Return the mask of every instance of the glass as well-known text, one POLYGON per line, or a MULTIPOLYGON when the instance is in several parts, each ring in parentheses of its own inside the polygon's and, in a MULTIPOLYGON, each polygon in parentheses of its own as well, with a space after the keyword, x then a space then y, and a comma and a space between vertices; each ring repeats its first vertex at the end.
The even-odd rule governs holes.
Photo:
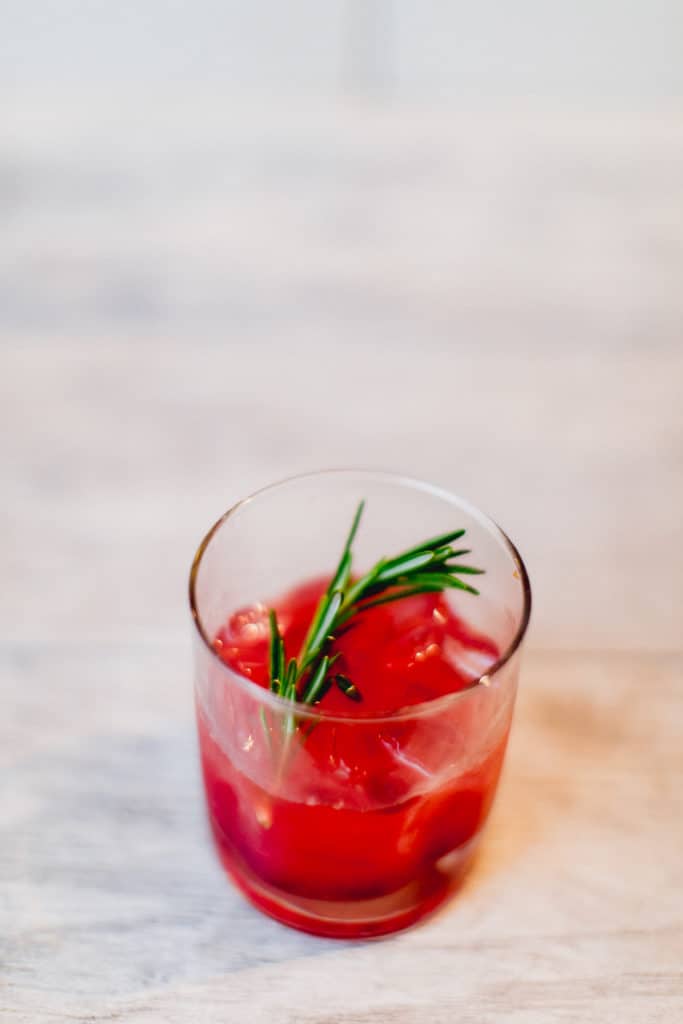
POLYGON ((470 862, 493 801, 503 761, 516 693, 521 647, 530 614, 530 586, 522 560, 504 533, 477 509, 443 490, 401 476, 361 471, 330 471, 293 478, 265 489, 237 504, 214 525, 197 551, 190 577, 190 602, 194 620, 195 686, 199 741, 209 817, 219 855, 230 876, 255 905, 282 922, 324 936, 369 936, 404 928, 437 907, 456 888, 470 862), (217 632, 238 609, 270 601, 301 581, 332 573, 358 501, 367 500, 362 526, 354 542, 354 567, 363 571, 384 555, 404 550, 424 538, 465 526, 473 562, 486 570, 479 597, 448 591, 448 599, 470 626, 494 640, 500 655, 494 664, 469 664, 473 682, 467 689, 383 715, 365 715, 357 704, 345 715, 286 701, 230 669, 212 647, 217 632))

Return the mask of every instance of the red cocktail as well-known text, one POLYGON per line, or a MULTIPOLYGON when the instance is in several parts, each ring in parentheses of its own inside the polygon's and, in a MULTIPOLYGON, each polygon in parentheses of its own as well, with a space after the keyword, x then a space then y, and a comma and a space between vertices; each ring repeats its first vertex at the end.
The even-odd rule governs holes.
MULTIPOLYGON (((436 906, 455 888, 471 856, 493 799, 504 756, 516 689, 518 648, 528 619, 529 593, 523 566, 505 536, 471 508, 426 486, 391 477, 349 472, 305 477, 271 488, 226 516, 208 536, 195 561, 191 586, 193 610, 199 628, 197 648, 197 708, 202 762, 210 820, 222 861, 239 886, 255 904, 284 922, 321 935, 376 935, 412 923, 436 906), (271 574, 275 584, 284 579, 291 555, 306 572, 327 558, 322 534, 311 558, 311 542, 296 525, 295 511, 313 507, 307 495, 317 490, 318 505, 347 518, 351 500, 362 493, 376 516, 363 562, 371 551, 393 549, 409 535, 453 524, 467 526, 469 542, 486 571, 486 598, 428 592, 364 610, 328 648, 340 677, 352 680, 363 699, 356 703, 340 687, 330 686, 320 702, 296 705, 269 690, 269 635, 267 606, 257 601, 236 602, 241 577, 248 600, 271 574), (258 538, 266 505, 280 530, 279 543, 258 538), (394 512, 383 529, 379 505, 394 512)), ((316 578, 288 589, 273 604, 287 651, 299 651, 328 579, 316 578)))

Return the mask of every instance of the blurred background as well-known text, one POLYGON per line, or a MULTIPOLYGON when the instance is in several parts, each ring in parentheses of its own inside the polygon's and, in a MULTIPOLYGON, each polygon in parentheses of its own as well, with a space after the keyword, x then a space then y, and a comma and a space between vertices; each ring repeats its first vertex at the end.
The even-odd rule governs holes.
POLYGON ((0 398, 2 633, 14 642, 187 642, 186 572, 203 530, 237 498, 275 479, 311 468, 354 464, 399 470, 450 487, 490 512, 515 539, 528 562, 537 601, 530 643, 540 649, 680 649, 683 582, 683 59, 683 6, 676 0, 585 0, 561 6, 526 0, 513 4, 391 0, 278 0, 108 3, 103 0, 0 0, 0 398))
POLYGON ((594 1019, 597 999, 606 1020, 681 1019, 681 656, 683 646, 683 5, 680 0, 516 0, 192 0, 0 0, 0 780, 0 922, 0 1004, 16 1021, 209 1019, 267 1021, 406 1020, 507 1019, 511 989, 523 1019, 594 1019), (187 575, 195 548, 208 526, 238 498, 274 480, 306 470, 345 465, 397 470, 448 487, 492 514, 516 541, 529 567, 535 604, 508 767, 483 858, 464 900, 423 930, 380 947, 334 947, 266 922, 226 884, 207 837, 193 726, 187 575), (154 991, 158 1012, 140 1009, 154 991))

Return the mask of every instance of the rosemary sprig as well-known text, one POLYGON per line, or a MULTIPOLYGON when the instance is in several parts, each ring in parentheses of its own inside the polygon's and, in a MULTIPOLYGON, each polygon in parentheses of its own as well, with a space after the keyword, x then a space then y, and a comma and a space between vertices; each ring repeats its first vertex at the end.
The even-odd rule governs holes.
POLYGON ((354 582, 351 577, 352 547, 366 503, 362 500, 358 506, 337 567, 325 592, 320 600, 297 658, 286 658, 285 647, 274 609, 269 611, 270 639, 269 661, 270 690, 292 701, 311 705, 319 702, 334 681, 340 690, 351 700, 360 701, 363 697, 352 681, 340 673, 331 676, 330 669, 339 656, 328 651, 335 637, 352 626, 354 618, 371 607, 424 593, 439 592, 452 587, 478 596, 479 591, 459 577, 482 574, 483 570, 462 564, 458 559, 471 552, 467 548, 455 549, 452 545, 466 534, 464 529, 458 529, 423 542, 391 558, 378 561, 369 571, 354 582))

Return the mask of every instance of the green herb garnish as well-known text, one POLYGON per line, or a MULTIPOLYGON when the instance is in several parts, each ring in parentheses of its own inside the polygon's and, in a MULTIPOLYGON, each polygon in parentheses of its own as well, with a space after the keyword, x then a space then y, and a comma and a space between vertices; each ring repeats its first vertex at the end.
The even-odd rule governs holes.
POLYGON ((352 626, 356 616, 371 607, 423 593, 439 592, 452 587, 478 596, 479 591, 462 580, 459 576, 481 574, 484 570, 462 564, 458 559, 470 553, 469 549, 452 547, 467 531, 460 529, 432 538, 390 559, 381 559, 364 575, 354 582, 351 577, 352 547, 366 503, 360 501, 337 568, 317 607, 298 657, 287 660, 284 643, 274 609, 269 611, 270 637, 270 690, 289 700, 310 705, 318 703, 333 683, 352 701, 362 701, 362 696, 352 680, 342 674, 329 672, 339 655, 329 653, 330 646, 338 635, 352 626))

